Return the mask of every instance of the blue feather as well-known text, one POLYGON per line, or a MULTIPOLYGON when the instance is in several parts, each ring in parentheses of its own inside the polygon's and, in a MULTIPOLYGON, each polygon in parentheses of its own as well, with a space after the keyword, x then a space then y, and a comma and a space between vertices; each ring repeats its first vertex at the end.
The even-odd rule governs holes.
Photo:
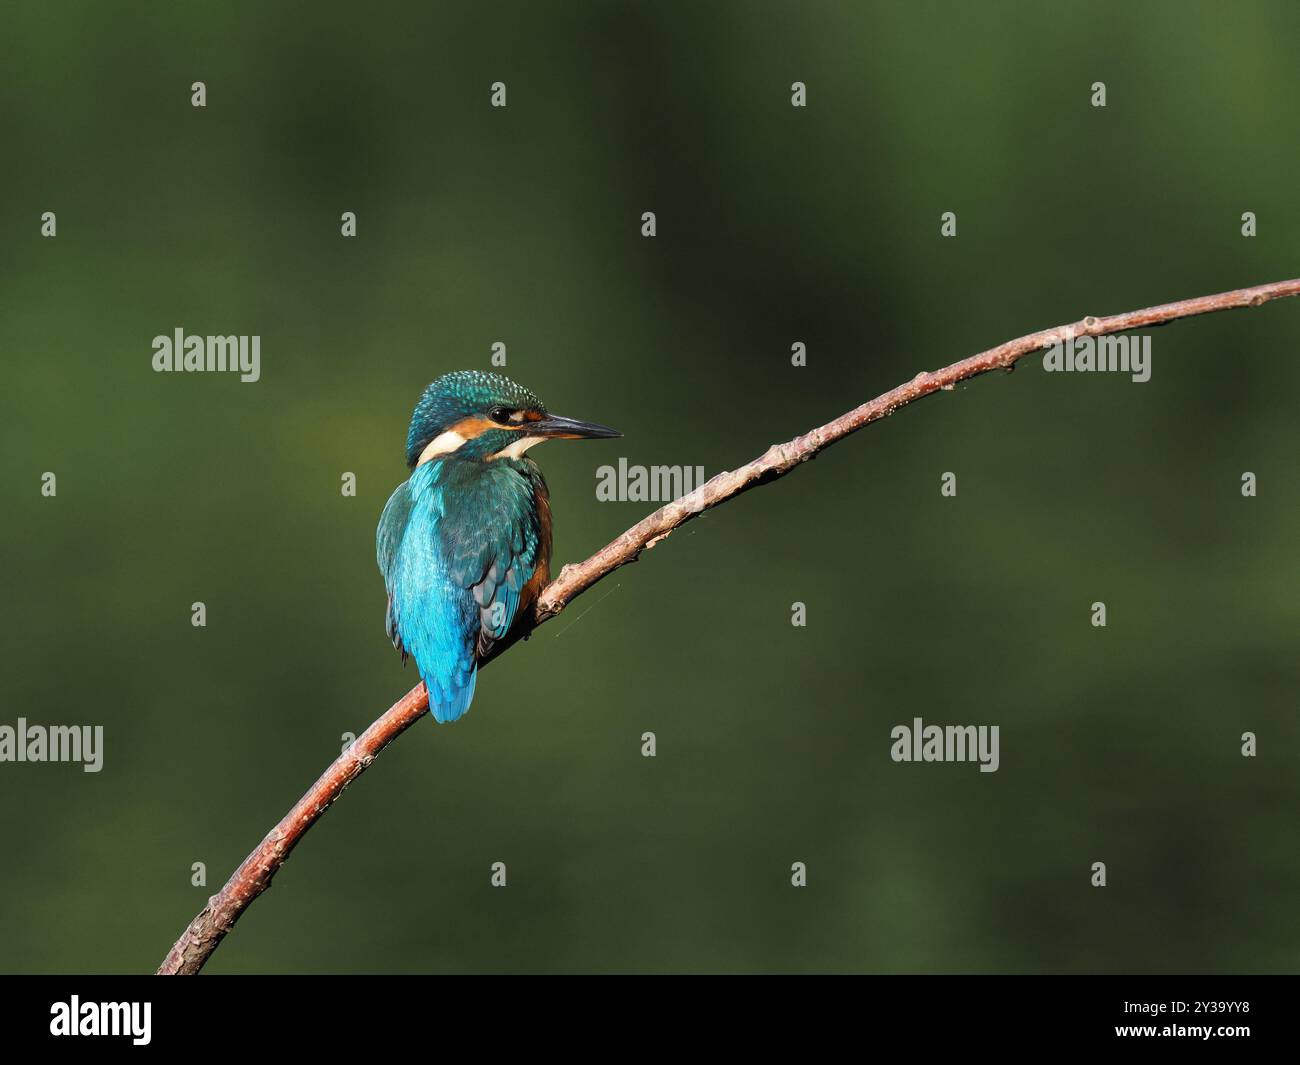
POLYGON ((509 633, 518 612, 524 587, 549 557, 549 525, 544 482, 535 464, 525 460, 486 463, 436 460, 417 465, 410 478, 391 495, 376 532, 376 556, 389 594, 387 629, 396 646, 412 657, 427 688, 433 717, 441 723, 463 717, 473 698, 479 657, 509 633))

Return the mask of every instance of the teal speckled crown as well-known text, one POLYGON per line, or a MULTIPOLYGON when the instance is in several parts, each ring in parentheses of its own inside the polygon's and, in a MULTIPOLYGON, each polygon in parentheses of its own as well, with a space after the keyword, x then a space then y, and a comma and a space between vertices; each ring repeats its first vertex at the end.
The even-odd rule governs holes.
POLYGON ((408 466, 414 468, 424 448, 439 435, 462 420, 495 405, 546 413, 545 407, 535 393, 502 375, 480 371, 465 370, 444 374, 426 387, 413 412, 408 432, 406 452, 408 466))

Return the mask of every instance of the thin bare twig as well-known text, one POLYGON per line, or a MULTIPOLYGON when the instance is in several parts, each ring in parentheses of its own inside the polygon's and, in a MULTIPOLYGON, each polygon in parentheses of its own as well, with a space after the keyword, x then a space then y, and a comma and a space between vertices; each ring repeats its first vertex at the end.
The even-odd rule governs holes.
MULTIPOLYGON (((1300 279, 1293 279, 1107 316, 1095 317, 1029 334, 935 371, 926 372, 796 439, 772 447, 745 466, 718 474, 692 492, 649 515, 585 561, 566 566, 539 596, 529 630, 559 614, 573 599, 618 568, 630 562, 697 515, 756 486, 778 478, 846 436, 920 398, 994 369, 1009 369, 1023 356, 1075 338, 1126 332, 1222 310, 1257 306, 1276 299, 1300 295, 1300 279)), ((420 683, 382 715, 327 770, 247 858, 180 936, 158 970, 159 974, 197 974, 248 905, 269 886, 274 875, 309 828, 389 743, 423 716, 428 707, 427 693, 420 683)))

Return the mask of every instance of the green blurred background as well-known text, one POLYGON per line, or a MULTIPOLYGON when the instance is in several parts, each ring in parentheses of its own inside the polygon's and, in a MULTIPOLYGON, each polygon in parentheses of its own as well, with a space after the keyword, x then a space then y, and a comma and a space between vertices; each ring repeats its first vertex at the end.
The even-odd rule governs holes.
MULTIPOLYGON (((1278 4, 902 4, 59 4, 5 4, 0 23, 0 468, 4 489, 0 723, 103 724, 106 766, 0 764, 0 968, 7 971, 149 971, 228 874, 341 748, 417 679, 386 643, 372 531, 403 466, 405 424, 422 385, 451 368, 488 368, 491 343, 508 344, 508 371, 560 412, 620 426, 625 441, 541 448, 556 513, 556 568, 603 545, 650 508, 595 500, 595 468, 614 461, 728 468, 922 371, 1043 326, 1296 275, 1300 8, 1278 4), (175 329, 262 335, 262 379, 152 373, 150 339, 175 329), (487 106, 495 80, 508 84, 508 109, 487 106), (957 212, 958 238, 940 239, 939 216, 957 212), (808 83, 808 108, 790 107, 792 81, 808 83), (190 107, 192 81, 207 82, 208 108, 190 107), (644 210, 658 213, 658 237, 638 235, 644 210), (345 210, 358 213, 357 239, 339 236, 345 210), (45 210, 58 213, 57 239, 38 233, 45 210), (808 367, 790 367, 792 342, 808 344, 808 367), (1239 235, 1245 210, 1258 214, 1259 236, 1239 235), (1107 83, 1108 107, 1089 106, 1095 80, 1107 83)), ((1038 358, 914 406, 683 529, 485 670, 467 720, 408 731, 324 818, 214 957, 207 971, 1294 971, 1300 883, 1296 546, 1300 301, 1155 330, 1153 380, 1043 373, 1038 358), (1000 724, 1002 769, 891 763, 890 728, 912 721, 1000 724), (489 887, 492 862, 508 863, 509 888, 489 887), (1243 470, 1259 474, 1259 498, 1241 498, 1243 470), (808 862, 809 887, 789 886, 794 860, 808 862), (1108 603, 1108 628, 1089 625, 1092 601, 1108 603), (1244 730, 1259 734, 1259 757, 1240 756, 1244 730), (1096 860, 1108 863, 1109 887, 1088 885, 1096 860), (658 734, 658 758, 639 756, 645 730, 658 734), (938 493, 947 470, 959 474, 956 500, 938 493), (808 604, 807 628, 790 626, 793 601, 808 604)))

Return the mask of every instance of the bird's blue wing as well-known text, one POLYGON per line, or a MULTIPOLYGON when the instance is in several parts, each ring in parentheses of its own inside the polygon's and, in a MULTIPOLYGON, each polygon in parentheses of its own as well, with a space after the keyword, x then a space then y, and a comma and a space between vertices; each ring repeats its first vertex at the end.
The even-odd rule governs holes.
MULTIPOLYGON (((494 644, 505 638, 515 623, 521 606, 537 593, 538 577, 544 579, 549 562, 551 535, 550 511, 546 488, 539 471, 532 473, 502 464, 493 477, 480 479, 472 490, 463 495, 480 520, 468 535, 449 538, 446 545, 453 579, 470 592, 480 614, 476 648, 478 658, 488 656, 494 644)), ((457 531, 465 528, 459 523, 454 524, 457 531)))

